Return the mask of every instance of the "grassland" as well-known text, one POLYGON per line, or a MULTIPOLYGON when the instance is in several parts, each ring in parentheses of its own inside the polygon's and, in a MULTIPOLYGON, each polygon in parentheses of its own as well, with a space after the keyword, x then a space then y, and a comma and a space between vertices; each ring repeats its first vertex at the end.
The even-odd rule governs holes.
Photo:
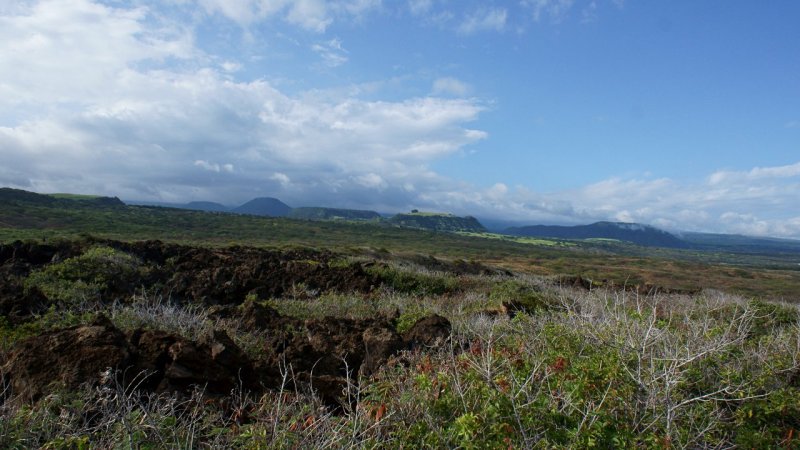
MULTIPOLYGON (((33 252, 35 244, 0 247, 4 283, 0 292, 0 448, 487 448, 800 448, 800 310, 797 305, 800 275, 792 256, 646 249, 612 241, 587 242, 518 239, 489 234, 436 233, 381 224, 303 221, 146 207, 106 206, 60 199, 58 203, 7 202, 0 211, 0 242, 34 241, 52 246, 45 258, 33 252), (223 346, 237 349, 243 362, 282 374, 277 383, 251 389, 243 383, 222 394, 200 386, 165 393, 145 389, 148 373, 137 374, 134 384, 110 371, 89 375, 82 386, 53 385, 35 402, 27 401, 11 388, 16 360, 37 342, 52 342, 61 333, 88 336, 113 329, 117 336, 154 336, 200 350, 210 336, 230 336, 223 346), (445 318, 451 326, 448 340, 425 346, 396 348, 374 373, 346 366, 336 406, 319 393, 325 378, 313 378, 302 365, 278 364, 264 356, 299 341, 302 355, 331 341, 343 343, 407 333, 432 313, 445 318), (320 326, 373 324, 351 335, 315 334, 320 326), (330 272, 359 289, 332 291, 330 272), (247 311, 261 311, 269 320, 249 326, 247 311), (565 275, 592 280, 592 288, 563 282, 565 275), (8 307, 12 298, 31 302, 8 307), (169 244, 136 243, 157 238, 169 244)), ((346 351, 337 347, 329 351, 346 362, 346 351)))
POLYGON ((492 239, 531 245, 549 247, 569 247, 577 245, 576 243, 565 240, 542 238, 538 238, 518 236, 514 236, 496 233, 485 232, 481 233, 475 232, 458 232, 460 235, 479 238, 492 239))
POLYGON ((60 199, 75 200, 90 200, 99 198, 101 197, 97 195, 81 194, 59 193, 47 194, 54 198, 60 199))
POLYGON ((763 255, 684 250, 652 249, 611 241, 585 242, 506 237, 488 233, 442 233, 373 223, 310 221, 191 211, 158 207, 130 206, 99 207, 81 202, 38 204, 34 202, 8 202, 0 211, 0 243, 21 239, 45 239, 72 238, 85 235, 122 240, 158 239, 170 242, 219 246, 242 244, 263 247, 297 247, 328 248, 354 255, 379 252, 398 255, 420 254, 452 259, 475 260, 521 272, 545 275, 563 274, 587 277, 601 283, 632 286, 645 285, 684 290, 712 288, 746 295, 792 301, 800 300, 800 265, 796 255, 767 254, 763 255))
MULTIPOLYGON (((342 391, 342 408, 331 408, 309 387, 294 383, 289 369, 285 386, 257 394, 238 387, 227 398, 210 397, 201 389, 182 394, 149 394, 138 391, 135 385, 106 381, 76 389, 53 389, 49 395, 33 405, 18 404, 11 395, 0 407, 0 447, 19 448, 395 448, 798 448, 800 444, 794 433, 800 423, 800 328, 796 306, 767 303, 711 292, 692 295, 640 295, 624 291, 586 290, 554 286, 547 278, 527 276, 507 277, 431 273, 421 268, 395 268, 406 275, 370 298, 355 293, 319 294, 301 288, 264 301, 285 316, 310 321, 333 317, 349 321, 400 312, 395 324, 399 332, 431 313, 445 316, 453 325, 447 345, 400 353, 375 374, 360 377, 356 371, 342 391), (526 300, 530 306, 511 317, 496 312, 503 303, 526 300)), ((173 303, 160 298, 136 295, 122 302, 74 300, 68 309, 55 308, 25 324, 0 326, 0 335, 11 350, 27 337, 93 323, 101 313, 126 333, 139 333, 143 327, 198 342, 212 330, 223 331, 254 359, 269 347, 273 328, 253 331, 242 328, 241 320, 218 319, 212 307, 191 302, 173 303)))

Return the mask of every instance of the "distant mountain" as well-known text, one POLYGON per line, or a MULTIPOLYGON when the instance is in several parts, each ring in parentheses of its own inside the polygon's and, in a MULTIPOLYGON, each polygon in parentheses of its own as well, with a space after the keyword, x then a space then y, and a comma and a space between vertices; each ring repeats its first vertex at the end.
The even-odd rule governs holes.
POLYGON ((58 203, 61 199, 52 196, 41 194, 10 188, 0 188, 0 202, 7 203, 15 203, 47 205, 53 205, 58 203))
POLYGON ((706 233, 690 232, 681 232, 679 235, 682 239, 697 248, 703 250, 723 251, 741 253, 764 254, 800 254, 800 240, 763 237, 757 237, 738 235, 706 233))
POLYGON ((227 212, 231 209, 223 205, 215 202, 205 201, 193 201, 181 206, 176 206, 185 209, 212 212, 227 212))
POLYGON ((519 227, 513 227, 506 229, 506 234, 519 236, 570 239, 589 239, 594 238, 613 239, 651 247, 682 248, 690 248, 691 244, 670 233, 648 225, 632 223, 608 222, 598 222, 589 225, 569 226, 553 226, 539 225, 519 227))
POLYGON ((292 208, 276 198, 266 197, 262 197, 260 198, 256 198, 230 211, 233 213, 276 217, 284 217, 288 215, 292 208))
POLYGON ((108 207, 126 206, 118 197, 111 197, 71 194, 40 194, 22 190, 10 188, 0 188, 0 202, 12 204, 29 204, 47 206, 58 206, 67 207, 78 204, 87 206, 108 207))
POLYGON ((301 207, 294 208, 289 212, 288 217, 297 219, 316 220, 377 220, 381 218, 380 214, 374 211, 364 210, 346 209, 319 207, 301 207))
POLYGON ((462 217, 440 213, 429 213, 411 212, 413 213, 398 214, 388 219, 388 222, 400 226, 425 229, 436 231, 463 232, 487 232, 486 228, 475 218, 470 216, 462 217))

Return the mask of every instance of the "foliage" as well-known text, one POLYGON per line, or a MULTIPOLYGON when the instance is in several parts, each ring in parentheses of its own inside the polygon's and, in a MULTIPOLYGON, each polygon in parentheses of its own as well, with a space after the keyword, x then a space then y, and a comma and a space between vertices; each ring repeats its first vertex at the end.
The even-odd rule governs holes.
POLYGON ((82 310, 82 308, 66 309, 67 310, 58 309, 55 305, 51 305, 44 313, 27 322, 15 325, 10 324, 6 317, 0 316, 0 352, 8 349, 17 341, 52 330, 88 323, 96 316, 95 312, 90 310, 82 310))
POLYGON ((132 279, 137 279, 140 263, 135 257, 120 251, 106 247, 95 247, 88 250, 83 254, 57 263, 48 265, 41 269, 32 272, 24 282, 26 290, 37 289, 51 301, 72 304, 88 300, 99 300, 102 295, 109 295, 113 293, 119 288, 121 283, 127 283, 132 279))
POLYGON ((294 208, 289 212, 288 217, 296 219, 315 220, 370 220, 377 221, 381 220, 381 216, 377 212, 365 210, 343 209, 335 208, 313 207, 301 207, 294 208))
POLYGON ((449 214, 419 213, 398 214, 390 218, 389 222, 393 224, 405 227, 417 228, 429 230, 453 232, 469 232, 480 233, 488 231, 476 218, 470 216, 462 217, 454 216, 449 214))
POLYGON ((391 226, 374 222, 316 221, 204 212, 158 207, 107 205, 0 188, 0 243, 22 239, 41 239, 72 238, 87 234, 98 237, 125 240, 150 239, 215 246, 247 243, 256 246, 304 246, 344 250, 352 254, 371 254, 371 249, 383 249, 393 254, 420 253, 453 259, 473 260, 498 264, 515 271, 549 274, 583 275, 594 280, 605 280, 618 286, 629 285, 635 280, 670 289, 689 290, 712 288, 764 298, 782 298, 787 301, 797 301, 800 281, 796 252, 731 253, 724 250, 732 247, 711 248, 701 251, 659 249, 614 242, 571 242, 568 247, 542 244, 530 245, 526 240, 502 239, 489 235, 465 235, 391 226))
MULTIPOLYGON (((105 385, 95 389, 55 393, 32 407, 5 402, 0 413, 0 446, 62 448, 100 447, 349 448, 401 447, 410 448, 638 448, 799 447, 798 374, 800 370, 800 330, 790 307, 762 302, 749 302, 721 294, 695 296, 640 296, 620 291, 585 291, 564 289, 558 293, 559 307, 539 310, 536 315, 520 314, 513 319, 463 313, 465 306, 486 299, 477 292, 423 298, 386 291, 373 300, 341 295, 316 297, 301 311, 301 301, 289 299, 285 311, 311 314, 314 308, 329 304, 329 312, 368 317, 397 305, 403 312, 397 326, 402 328, 432 310, 456 321, 450 348, 405 354, 397 365, 386 366, 371 379, 352 380, 347 392, 353 403, 338 412, 324 408, 320 400, 301 389, 294 391, 291 374, 286 371, 284 389, 256 397, 237 391, 222 403, 203 401, 199 394, 189 398, 136 394, 131 386, 105 385)), ((211 327, 223 326, 238 343, 253 338, 251 356, 258 356, 258 335, 249 336, 228 322, 210 323, 203 309, 141 299, 125 304, 112 304, 106 314, 122 328, 146 326, 195 337, 211 327)), ((497 283, 491 294, 500 299, 536 291, 532 279, 497 283)), ((270 304, 279 305, 285 300, 273 299, 270 304)))
POLYGON ((424 273, 410 271, 390 266, 376 266, 369 269, 371 273, 377 275, 385 285, 398 292, 420 295, 441 295, 458 291, 460 288, 460 283, 457 277, 449 275, 435 275, 424 273))
POLYGON ((492 288, 489 294, 490 301, 496 305, 506 305, 514 309, 529 312, 533 312, 551 309, 558 305, 558 299, 553 294, 545 292, 540 287, 520 282, 517 280, 508 280, 495 284, 492 288))

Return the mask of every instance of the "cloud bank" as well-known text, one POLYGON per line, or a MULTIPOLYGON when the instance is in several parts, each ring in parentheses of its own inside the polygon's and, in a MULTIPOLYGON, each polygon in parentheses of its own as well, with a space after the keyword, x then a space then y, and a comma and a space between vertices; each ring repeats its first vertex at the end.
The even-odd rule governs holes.
MULTIPOLYGON (((650 223, 671 229, 700 230, 800 238, 800 162, 741 171, 721 170, 693 183, 661 178, 612 178, 569 191, 540 193, 523 186, 507 186, 502 179, 487 187, 445 177, 433 170, 433 164, 464 153, 472 144, 492 138, 478 125, 489 103, 468 96, 471 87, 453 76, 431 80, 431 94, 390 100, 367 99, 351 93, 313 91, 290 94, 264 79, 238 80, 232 75, 242 70, 241 64, 207 52, 196 43, 193 25, 167 16, 152 6, 121 7, 84 0, 46 0, 0 10, 0 185, 46 192, 102 193, 132 200, 184 201, 209 200, 235 205, 257 196, 276 196, 295 206, 318 205, 375 209, 388 212, 419 208, 525 221, 583 223, 599 219, 650 223)), ((225 1, 200 0, 203 12, 247 27, 260 20, 282 20, 313 33, 321 33, 338 17, 355 18, 381 6, 378 1, 298 2, 225 1)), ((347 61, 347 52, 339 39, 320 37, 312 48, 332 70, 347 61)), ((464 33, 503 27, 505 11, 488 10, 466 18, 464 33)), ((571 2, 526 2, 539 14, 557 14, 571 2)), ((413 1, 408 5, 420 14, 431 8, 431 2, 413 1)))

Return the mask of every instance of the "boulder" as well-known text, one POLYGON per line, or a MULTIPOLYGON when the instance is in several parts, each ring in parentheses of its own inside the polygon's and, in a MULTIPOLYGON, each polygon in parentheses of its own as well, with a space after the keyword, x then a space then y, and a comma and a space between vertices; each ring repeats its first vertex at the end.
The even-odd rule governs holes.
POLYGON ((420 319, 408 330, 403 334, 403 338, 406 348, 413 350, 423 348, 437 347, 443 345, 449 340, 451 333, 451 323, 444 317, 435 314, 420 319))

